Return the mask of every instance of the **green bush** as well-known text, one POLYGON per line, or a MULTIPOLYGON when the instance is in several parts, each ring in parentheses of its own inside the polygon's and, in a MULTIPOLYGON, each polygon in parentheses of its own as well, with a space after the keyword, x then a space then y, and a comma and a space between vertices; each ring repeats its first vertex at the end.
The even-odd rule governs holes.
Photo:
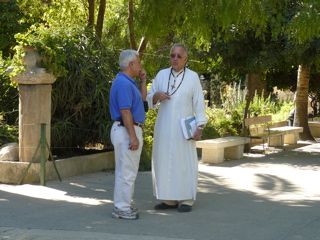
POLYGON ((2 124, 1 122, 0 127, 0 147, 8 143, 17 142, 18 142, 18 127, 16 126, 10 126, 6 124, 2 124))
POLYGON ((280 103, 280 108, 276 113, 272 115, 272 120, 273 122, 277 122, 287 120, 290 112, 295 107, 293 101, 284 101, 280 103))
POLYGON ((207 108, 206 111, 208 122, 204 130, 202 135, 202 139, 208 139, 221 137, 226 136, 237 136, 241 135, 242 127, 242 116, 240 112, 236 109, 230 113, 228 114, 225 109, 207 108))
POLYGON ((144 134, 144 140, 143 147, 141 155, 139 167, 139 171, 150 171, 151 169, 152 150, 153 142, 153 137, 151 136, 145 136, 144 134))
POLYGON ((215 108, 211 108, 207 107, 206 110, 206 115, 208 120, 207 124, 202 133, 202 139, 208 139, 220 137, 219 128, 217 127, 215 123, 216 121, 216 113, 217 109, 215 108))
POLYGON ((118 72, 118 54, 109 50, 102 44, 96 44, 95 39, 92 39, 90 33, 73 31, 73 36, 66 36, 63 50, 67 57, 64 67, 67 72, 66 76, 60 76, 52 86, 52 110, 51 145, 55 154, 59 154, 69 152, 73 152, 80 148, 84 148, 89 145, 93 146, 100 143, 104 145, 106 149, 112 149, 110 137, 110 130, 113 123, 109 110, 109 93, 112 82, 118 72))
POLYGON ((249 116, 252 117, 262 116, 271 115, 276 113, 280 110, 281 106, 281 103, 277 101, 272 101, 271 96, 270 94, 268 98, 264 98, 264 93, 262 92, 260 96, 256 93, 255 94, 253 99, 249 107, 249 116))
POLYGON ((144 125, 143 131, 143 135, 144 143, 140 160, 140 164, 139 169, 141 171, 148 171, 151 169, 152 149, 153 144, 154 128, 155 123, 158 110, 149 110, 146 114, 146 119, 144 125))
POLYGON ((17 0, 11 0, 9 1, 0 1, 0 53, 5 57, 10 57, 13 53, 12 47, 16 45, 16 42, 14 36, 16 33, 25 31, 31 25, 28 23, 29 17, 19 8, 19 4, 17 0))
POLYGON ((2 117, 2 121, 4 124, 13 125, 17 125, 18 123, 18 117, 19 99, 17 87, 17 84, 11 82, 9 77, 5 71, 9 67, 10 61, 11 60, 7 60, 1 59, 1 54, 0 56, 0 82, 1 86, 0 91, 0 114, 2 117))
POLYGON ((236 136, 241 135, 242 127, 242 121, 244 113, 244 109, 246 101, 245 98, 247 91, 246 89, 241 90, 241 83, 235 83, 232 85, 227 85, 225 91, 221 96, 222 108, 207 108, 206 110, 208 121, 207 125, 203 133, 202 139, 207 139, 220 137, 227 136, 236 136))
POLYGON ((56 77, 61 76, 66 76, 68 71, 65 64, 69 56, 70 58, 70 51, 74 53, 77 49, 76 44, 89 38, 86 37, 93 34, 87 29, 83 28, 79 26, 75 26, 71 28, 69 28, 62 26, 52 26, 41 24, 36 24, 29 27, 28 32, 22 33, 18 33, 14 36, 18 44, 15 48, 16 52, 14 59, 14 65, 22 66, 21 59, 24 53, 26 52, 22 49, 25 47, 34 47, 38 52, 41 57, 42 61, 39 65, 39 67, 44 67, 49 73, 53 73, 56 77))

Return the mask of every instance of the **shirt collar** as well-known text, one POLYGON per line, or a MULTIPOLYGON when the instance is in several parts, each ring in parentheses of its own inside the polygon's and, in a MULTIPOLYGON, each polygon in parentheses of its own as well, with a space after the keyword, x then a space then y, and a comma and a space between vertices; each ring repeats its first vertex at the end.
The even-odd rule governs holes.
POLYGON ((137 82, 126 74, 122 72, 119 72, 118 75, 119 76, 125 77, 126 78, 133 83, 135 83, 137 82))

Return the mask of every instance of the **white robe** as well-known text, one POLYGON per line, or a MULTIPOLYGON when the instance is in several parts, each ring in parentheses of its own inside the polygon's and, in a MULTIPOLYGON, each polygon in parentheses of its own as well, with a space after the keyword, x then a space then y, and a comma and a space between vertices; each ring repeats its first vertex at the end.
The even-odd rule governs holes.
MULTIPOLYGON (((186 72, 183 81, 180 86, 170 99, 153 105, 153 96, 157 91, 167 92, 168 81, 171 68, 160 71, 157 75, 147 96, 147 100, 151 109, 156 109, 158 104, 160 104, 154 130, 154 137, 152 159, 152 169, 154 194, 158 199, 165 200, 179 200, 196 199, 198 179, 198 161, 195 141, 185 139, 182 130, 179 119, 194 115, 196 115, 197 126, 207 123, 203 93, 199 78, 197 73, 186 68, 186 72)), ((183 73, 177 78, 175 86, 177 88, 183 77, 183 73)), ((171 86, 175 78, 171 77, 169 87, 169 95, 176 89, 171 90, 171 86)))

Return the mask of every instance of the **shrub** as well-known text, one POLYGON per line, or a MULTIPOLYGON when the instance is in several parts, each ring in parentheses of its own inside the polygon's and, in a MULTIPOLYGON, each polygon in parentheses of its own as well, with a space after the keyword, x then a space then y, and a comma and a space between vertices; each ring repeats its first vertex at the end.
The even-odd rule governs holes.
POLYGON ((242 115, 240 115, 239 111, 235 110, 228 114, 225 109, 207 108, 206 111, 208 122, 204 130, 202 135, 202 139, 206 139, 215 138, 226 136, 236 136, 241 135, 242 125, 242 115))
POLYGON ((5 72, 8 67, 10 63, 10 60, 6 60, 2 59, 0 54, 0 82, 1 86, 0 91, 0 114, 2 117, 2 121, 4 124, 13 125, 17 125, 18 123, 18 115, 19 99, 17 87, 17 84, 11 82, 9 77, 6 72, 5 72))
POLYGON ((155 123, 158 110, 149 110, 146 114, 146 119, 144 125, 143 131, 143 135, 144 143, 140 160, 140 164, 139 169, 141 171, 148 171, 151 169, 152 149, 153 144, 154 128, 155 123))
POLYGON ((26 33, 18 33, 14 36, 18 44, 15 48, 16 52, 14 59, 14 65, 22 66, 21 59, 24 53, 26 52, 22 49, 25 47, 34 47, 38 52, 42 59, 41 65, 38 67, 44 67, 49 73, 53 73, 56 77, 61 76, 67 76, 67 71, 65 63, 70 55, 70 50, 75 50, 74 48, 77 42, 84 40, 84 35, 88 35, 89 32, 85 29, 76 26, 72 28, 67 28, 59 26, 52 26, 40 24, 35 24, 30 27, 26 33))
POLYGON ((144 134, 143 142, 144 140, 142 152, 141 154, 139 167, 139 171, 150 171, 151 169, 152 150, 153 142, 153 137, 151 136, 145 136, 144 134))
POLYGON ((295 108, 293 101, 284 101, 279 104, 280 109, 274 114, 272 116, 272 121, 275 122, 287 120, 289 115, 290 111, 295 108))
POLYGON ((277 101, 272 101, 271 96, 270 94, 268 98, 265 98, 264 96, 264 92, 262 92, 260 96, 259 96, 256 91, 253 99, 249 107, 249 116, 251 117, 264 116, 273 114, 277 113, 280 109, 281 107, 281 103, 277 101))
POLYGON ((231 85, 227 85, 225 91, 221 96, 222 108, 207 108, 206 110, 208 122, 202 136, 203 139, 215 138, 219 137, 228 136, 236 136, 241 135, 242 127, 242 121, 244 109, 246 101, 245 98, 247 91, 246 89, 241 90, 241 81, 239 84, 235 83, 231 85))
POLYGON ((82 32, 74 32, 74 37, 66 36, 64 46, 64 51, 67 57, 63 67, 68 73, 64 76, 60 76, 52 86, 52 134, 51 145, 55 154, 63 152, 74 151, 80 148, 84 148, 89 145, 93 146, 100 143, 104 145, 106 149, 112 149, 110 137, 110 130, 113 123, 109 111, 109 93, 112 82, 118 72, 118 54, 109 50, 102 44, 96 44, 95 39, 92 39, 90 33, 82 32))
POLYGON ((0 147, 4 145, 5 144, 14 142, 18 142, 18 127, 16 126, 10 126, 6 124, 0 123, 0 147))

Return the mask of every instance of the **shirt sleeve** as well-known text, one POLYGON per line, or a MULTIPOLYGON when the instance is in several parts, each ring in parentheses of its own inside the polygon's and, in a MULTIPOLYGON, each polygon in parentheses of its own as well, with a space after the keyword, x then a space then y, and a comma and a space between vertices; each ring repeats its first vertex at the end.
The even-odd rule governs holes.
POLYGON ((119 106, 119 109, 132 109, 133 100, 133 95, 132 91, 131 86, 127 84, 123 84, 118 90, 116 95, 119 106))
POLYGON ((196 78, 195 80, 196 82, 194 90, 193 102, 193 106, 195 113, 197 121, 197 126, 204 125, 208 122, 206 115, 205 103, 202 86, 201 85, 200 80, 197 74, 196 73, 196 78))

